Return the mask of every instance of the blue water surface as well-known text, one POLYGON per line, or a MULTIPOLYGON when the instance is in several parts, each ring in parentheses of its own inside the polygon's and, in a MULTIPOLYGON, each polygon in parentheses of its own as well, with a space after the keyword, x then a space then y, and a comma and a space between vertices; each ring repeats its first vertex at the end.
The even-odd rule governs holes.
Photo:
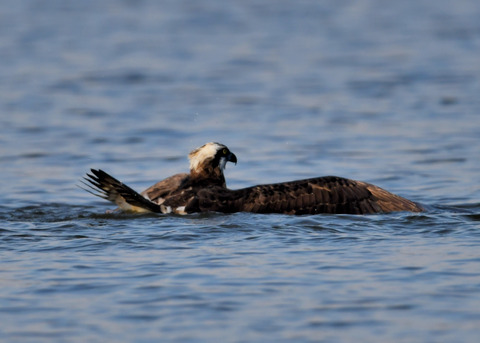
POLYGON ((338 1, 149 1, 65 1, 3 0, 0 7, 0 341, 13 342, 477 342, 480 335, 480 6, 476 0, 338 1), (102 168, 139 191, 165 177, 188 169, 187 152, 209 141, 224 142, 240 160, 226 169, 227 184, 232 188, 325 175, 336 175, 366 181, 423 204, 429 210, 420 214, 402 213, 362 216, 340 215, 293 216, 248 214, 138 215, 104 213, 113 206, 75 187, 89 168, 102 168))

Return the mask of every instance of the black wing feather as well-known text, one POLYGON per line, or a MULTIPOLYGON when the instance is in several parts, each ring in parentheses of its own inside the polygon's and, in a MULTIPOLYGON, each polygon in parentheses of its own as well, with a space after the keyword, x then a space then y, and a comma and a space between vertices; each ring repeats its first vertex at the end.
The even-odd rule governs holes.
POLYGON ((92 194, 118 204, 119 199, 117 198, 120 196, 130 205, 142 208, 154 212, 161 212, 160 207, 158 204, 152 202, 141 195, 131 188, 102 170, 91 169, 91 174, 87 174, 87 177, 83 178, 89 183, 82 181, 82 184, 88 187, 89 189, 82 188, 92 194))

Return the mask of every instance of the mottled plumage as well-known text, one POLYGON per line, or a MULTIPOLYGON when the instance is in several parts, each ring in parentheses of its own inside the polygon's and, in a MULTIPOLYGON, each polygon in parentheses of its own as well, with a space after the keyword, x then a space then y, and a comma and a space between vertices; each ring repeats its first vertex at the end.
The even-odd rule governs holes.
POLYGON ((237 163, 236 156, 224 145, 217 143, 208 143, 190 153, 190 173, 177 174, 161 181, 139 194, 130 188, 101 170, 92 170, 92 174, 87 174, 87 191, 117 204, 121 210, 139 212, 186 213, 214 211, 228 213, 241 212, 300 214, 334 213, 339 214, 365 214, 404 211, 419 212, 424 210, 421 206, 407 199, 400 197, 372 184, 333 176, 321 177, 282 183, 260 185, 231 191, 226 186, 223 170, 228 161, 237 163))

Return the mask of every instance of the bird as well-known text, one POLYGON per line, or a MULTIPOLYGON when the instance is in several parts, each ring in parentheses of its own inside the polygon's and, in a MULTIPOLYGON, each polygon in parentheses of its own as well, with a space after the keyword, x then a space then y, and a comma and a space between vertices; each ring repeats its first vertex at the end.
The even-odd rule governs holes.
POLYGON ((296 215, 319 214, 371 214, 403 211, 410 212, 421 212, 425 210, 421 205, 369 183, 336 176, 327 176, 270 184, 261 184, 236 190, 227 188, 224 172, 227 162, 237 163, 237 157, 226 145, 216 142, 209 142, 189 153, 190 173, 179 173, 158 182, 140 193, 121 182, 101 169, 91 169, 81 181, 83 190, 114 203, 119 207, 115 211, 146 213, 144 212, 184 214, 207 212, 233 213, 238 212, 291 214, 296 215))

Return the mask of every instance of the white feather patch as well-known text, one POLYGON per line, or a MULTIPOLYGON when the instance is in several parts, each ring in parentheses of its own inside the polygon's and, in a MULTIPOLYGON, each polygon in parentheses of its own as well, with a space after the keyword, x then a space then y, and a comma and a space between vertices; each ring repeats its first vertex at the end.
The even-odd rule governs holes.
POLYGON ((225 148, 225 146, 221 144, 214 142, 210 142, 194 150, 189 154, 190 164, 190 170, 197 170, 199 166, 205 161, 209 159, 213 159, 219 150, 225 148))
POLYGON ((171 213, 172 212, 172 208, 169 206, 161 205, 160 208, 162 213, 167 214, 171 213))
POLYGON ((188 214, 185 211, 185 206, 179 206, 181 207, 177 207, 175 211, 175 213, 185 215, 183 214, 188 214))

